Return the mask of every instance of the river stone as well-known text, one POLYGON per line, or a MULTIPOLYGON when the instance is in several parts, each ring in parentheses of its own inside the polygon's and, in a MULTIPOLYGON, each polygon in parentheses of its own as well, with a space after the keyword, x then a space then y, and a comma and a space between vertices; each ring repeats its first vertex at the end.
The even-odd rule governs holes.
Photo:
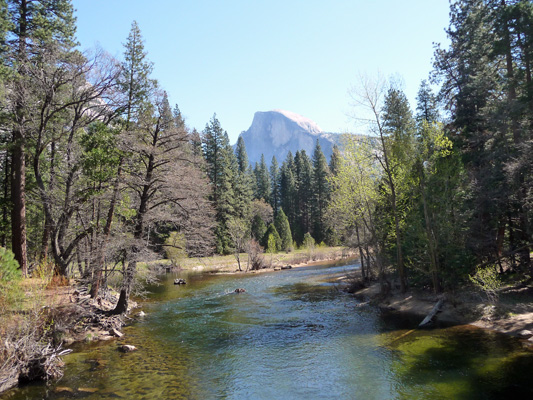
POLYGON ((98 392, 98 388, 84 388, 80 387, 79 389, 78 387, 78 392, 87 393, 94 393, 98 392))
POLYGON ((54 392, 59 393, 73 393, 75 392, 73 388, 59 386, 54 389, 54 392))
POLYGON ((145 315, 147 314, 142 311, 141 310, 138 314, 139 317, 142 317, 147 316, 145 315))
POLYGON ((111 333, 109 334, 120 338, 121 337, 123 337, 123 333, 119 331, 115 328, 112 328, 109 333, 111 333))
POLYGON ((119 346, 119 351, 126 353, 135 351, 138 349, 135 346, 131 345, 123 345, 119 346))
POLYGON ((525 329, 518 333, 518 336, 525 338, 529 338, 533 336, 533 332, 529 330, 525 330, 525 329))
POLYGON ((238 293, 243 293, 247 291, 243 288, 238 288, 233 292, 238 293))

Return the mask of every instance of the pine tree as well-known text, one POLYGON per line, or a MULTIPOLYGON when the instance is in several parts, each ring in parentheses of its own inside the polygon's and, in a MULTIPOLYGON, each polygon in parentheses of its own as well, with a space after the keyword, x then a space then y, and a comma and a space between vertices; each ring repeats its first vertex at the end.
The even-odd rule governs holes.
POLYGON ((118 81, 123 91, 127 97, 125 108, 126 129, 130 129, 130 124, 136 117, 140 109, 146 102, 154 87, 154 81, 150 78, 153 68, 153 63, 147 60, 147 54, 144 48, 144 44, 139 26, 136 21, 133 21, 125 46, 123 69, 118 81))
POLYGON ((241 136, 240 135, 237 141, 236 150, 235 149, 237 159, 239 172, 247 172, 249 168, 249 162, 243 137, 241 136))
POLYGON ((254 174, 256 179, 256 188, 255 199, 263 199, 265 202, 270 203, 271 195, 271 185, 270 178, 267 166, 263 154, 259 164, 256 163, 254 170, 254 174))
POLYGON ((278 232, 281 239, 281 246, 279 250, 288 251, 292 248, 293 242, 289 221, 288 221, 287 217, 283 211, 283 209, 280 209, 275 219, 274 224, 278 232))
POLYGON ((436 122, 440 120, 437 99, 433 93, 427 81, 423 80, 421 83, 419 90, 417 94, 417 107, 416 120, 420 123, 423 121, 430 123, 436 122))
POLYGON ((313 223, 312 223, 314 238, 320 243, 326 238, 325 216, 326 207, 329 201, 329 185, 328 178, 330 174, 328 165, 325 157, 321 149, 318 139, 317 140, 313 155, 313 164, 312 187, 313 192, 312 203, 312 215, 313 223))
POLYGON ((334 144, 330 161, 329 165, 329 169, 332 176, 336 176, 338 173, 339 167, 341 160, 342 157, 339 148, 336 144, 334 144))
POLYGON ((294 169, 294 160, 290 151, 282 165, 280 172, 280 207, 283 208, 286 213, 288 219, 294 236, 294 232, 298 219, 298 208, 297 197, 298 195, 296 183, 296 178, 293 171, 294 169))
POLYGON ((275 156, 273 156, 271 162, 270 171, 271 193, 271 205, 273 209, 275 217, 276 216, 279 208, 281 199, 280 192, 280 171, 278 162, 275 156))
MULTIPOLYGON (((530 146, 533 116, 533 97, 531 76, 533 9, 530 1, 461 0, 452 2, 450 27, 447 32, 451 43, 448 50, 436 49, 436 71, 442 82, 441 96, 446 99, 448 108, 452 112, 451 129, 455 146, 461 150, 464 163, 469 173, 472 188, 470 208, 475 210, 470 226, 470 245, 481 260, 501 259, 504 243, 512 254, 517 252, 523 269, 531 268, 530 246, 532 235, 527 200, 531 179, 530 146)), ((515 258, 510 256, 511 264, 515 265, 515 258)))
POLYGON ((267 229, 267 228, 263 220, 258 214, 253 217, 251 229, 252 236, 256 241, 261 242, 267 229))
POLYGON ((311 162, 304 149, 296 153, 294 163, 296 174, 297 202, 297 221, 295 226, 291 226, 293 234, 293 236, 298 243, 302 243, 304 233, 312 231, 312 203, 313 195, 312 172, 312 167, 311 162))
POLYGON ((264 235, 260 244, 266 249, 277 251, 281 251, 282 249, 282 241, 280 236, 274 224, 275 223, 270 223, 264 235), (273 238, 274 248, 270 248, 269 243, 269 238, 273 238))
POLYGON ((384 194, 393 220, 396 256, 396 263, 402 292, 406 291, 408 284, 403 251, 403 235, 401 221, 406 203, 401 201, 409 186, 408 177, 413 164, 414 144, 414 121, 409 104, 403 92, 398 89, 390 88, 385 98, 380 136, 382 146, 383 158, 382 164, 384 171, 384 177, 383 181, 385 190, 384 194))
POLYGON ((44 0, 8 0, 7 4, 11 19, 10 30, 7 40, 7 64, 11 66, 10 93, 13 100, 11 113, 12 131, 11 160, 12 168, 11 193, 12 211, 11 219, 12 229, 12 249, 24 275, 27 275, 26 200, 26 166, 25 162, 28 136, 33 124, 37 124, 40 116, 31 113, 31 105, 38 105, 43 98, 34 98, 35 92, 29 89, 35 84, 33 70, 40 61, 40 67, 54 67, 54 61, 49 57, 41 57, 47 52, 50 56, 52 51, 56 61, 73 50, 75 38, 75 21, 72 4, 69 0, 58 0, 51 2, 44 0), (32 62, 38 60, 37 64, 32 62))
POLYGON ((203 132, 203 146, 207 167, 207 174, 212 184, 212 192, 210 198, 213 202, 216 212, 216 219, 218 224, 216 230, 216 248, 218 254, 230 254, 233 247, 229 233, 228 220, 233 217, 238 218, 247 218, 249 205, 248 199, 249 193, 249 188, 243 174, 239 179, 237 159, 229 142, 227 132, 223 131, 215 114, 203 132))
MULTIPOLYGON (((121 111, 125 119, 125 136, 131 137, 135 124, 139 120, 143 106, 145 109, 156 86, 155 81, 150 78, 154 64, 147 59, 147 53, 144 49, 144 44, 141 32, 137 22, 133 21, 124 48, 124 60, 121 66, 121 72, 117 79, 119 87, 126 98, 125 103, 121 111)), ((106 249, 110 237, 112 224, 114 219, 120 190, 119 186, 124 172, 125 154, 119 160, 117 174, 104 228, 100 249, 100 254, 94 274, 91 289, 91 297, 97 297, 102 278, 102 270, 104 266, 106 249)))

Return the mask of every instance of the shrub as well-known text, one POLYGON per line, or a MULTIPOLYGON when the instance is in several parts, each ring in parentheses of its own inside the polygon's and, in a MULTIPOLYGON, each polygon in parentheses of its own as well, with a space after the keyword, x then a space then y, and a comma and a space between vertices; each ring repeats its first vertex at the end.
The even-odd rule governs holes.
POLYGON ((179 267, 182 260, 187 258, 186 245, 186 239, 184 234, 177 232, 171 232, 169 236, 165 242, 165 252, 167 257, 171 262, 172 266, 179 267))
POLYGON ((502 287, 502 283, 497 270, 496 266, 491 265, 486 267, 477 267, 474 275, 469 276, 470 281, 477 287, 486 294, 487 297, 490 302, 495 302, 498 298, 498 290, 502 287))
POLYGON ((22 277, 19 268, 18 262, 14 259, 14 255, 10 250, 0 247, 0 312, 3 313, 6 309, 10 308, 18 301, 21 296, 21 292, 18 284, 22 277))

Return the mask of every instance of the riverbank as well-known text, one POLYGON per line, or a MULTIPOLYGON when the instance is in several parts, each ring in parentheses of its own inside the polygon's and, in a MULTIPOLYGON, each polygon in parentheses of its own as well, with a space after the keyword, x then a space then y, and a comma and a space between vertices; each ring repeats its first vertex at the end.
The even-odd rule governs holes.
POLYGON ((180 270, 189 270, 216 273, 257 273, 278 270, 289 265, 292 267, 303 267, 325 262, 332 262, 352 257, 355 257, 355 252, 345 247, 338 246, 336 247, 316 247, 312 249, 300 249, 289 252, 280 252, 272 254, 266 253, 262 253, 263 261, 263 268, 256 270, 249 269, 247 263, 247 253, 242 253, 239 255, 240 259, 240 267, 235 255, 230 255, 222 256, 218 255, 209 257, 184 259, 180 261, 177 267, 172 266, 170 260, 160 260, 146 265, 148 268, 153 264, 166 268, 180 270))
MULTIPOLYGON (((23 279, 20 285, 22 298, 17 308, 6 310, 0 316, 0 386, 0 394, 22 383, 38 380, 61 379, 63 372, 63 362, 61 357, 72 351, 64 348, 76 342, 86 342, 116 339, 122 337, 121 328, 128 317, 124 315, 108 315, 107 311, 112 309, 118 298, 118 294, 110 291, 98 299, 91 299, 86 288, 78 287, 73 280, 64 285, 56 286, 37 278, 23 279)), ((128 313, 138 305, 131 300, 128 313)))
POLYGON ((493 302, 488 301, 485 295, 471 287, 461 289, 454 293, 435 294, 425 291, 412 289, 403 294, 397 289, 393 289, 388 297, 384 299, 381 297, 379 284, 375 282, 366 287, 355 291, 354 295, 363 301, 362 306, 369 305, 375 305, 381 308, 383 312, 401 315, 422 321, 433 309, 439 300, 443 300, 439 312, 434 316, 433 324, 471 325, 520 338, 525 346, 533 349, 533 287, 524 285, 510 286, 501 290, 497 299, 493 302))

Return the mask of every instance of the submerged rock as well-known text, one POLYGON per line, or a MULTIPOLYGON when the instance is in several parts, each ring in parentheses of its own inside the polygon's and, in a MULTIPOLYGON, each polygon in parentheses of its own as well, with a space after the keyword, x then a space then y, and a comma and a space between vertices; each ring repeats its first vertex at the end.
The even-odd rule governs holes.
POLYGON ((238 288, 234 290, 234 293, 243 293, 247 291, 243 288, 238 288))
POLYGON ((174 285, 177 285, 186 284, 186 281, 184 279, 178 278, 174 280, 174 285))
POLYGON ((131 345, 122 345, 118 347, 119 351, 126 353, 132 352, 137 350, 137 348, 135 346, 131 345))
POLYGON ((525 338, 529 338, 533 336, 533 332, 529 330, 523 329, 525 330, 521 330, 518 334, 518 336, 525 338))

